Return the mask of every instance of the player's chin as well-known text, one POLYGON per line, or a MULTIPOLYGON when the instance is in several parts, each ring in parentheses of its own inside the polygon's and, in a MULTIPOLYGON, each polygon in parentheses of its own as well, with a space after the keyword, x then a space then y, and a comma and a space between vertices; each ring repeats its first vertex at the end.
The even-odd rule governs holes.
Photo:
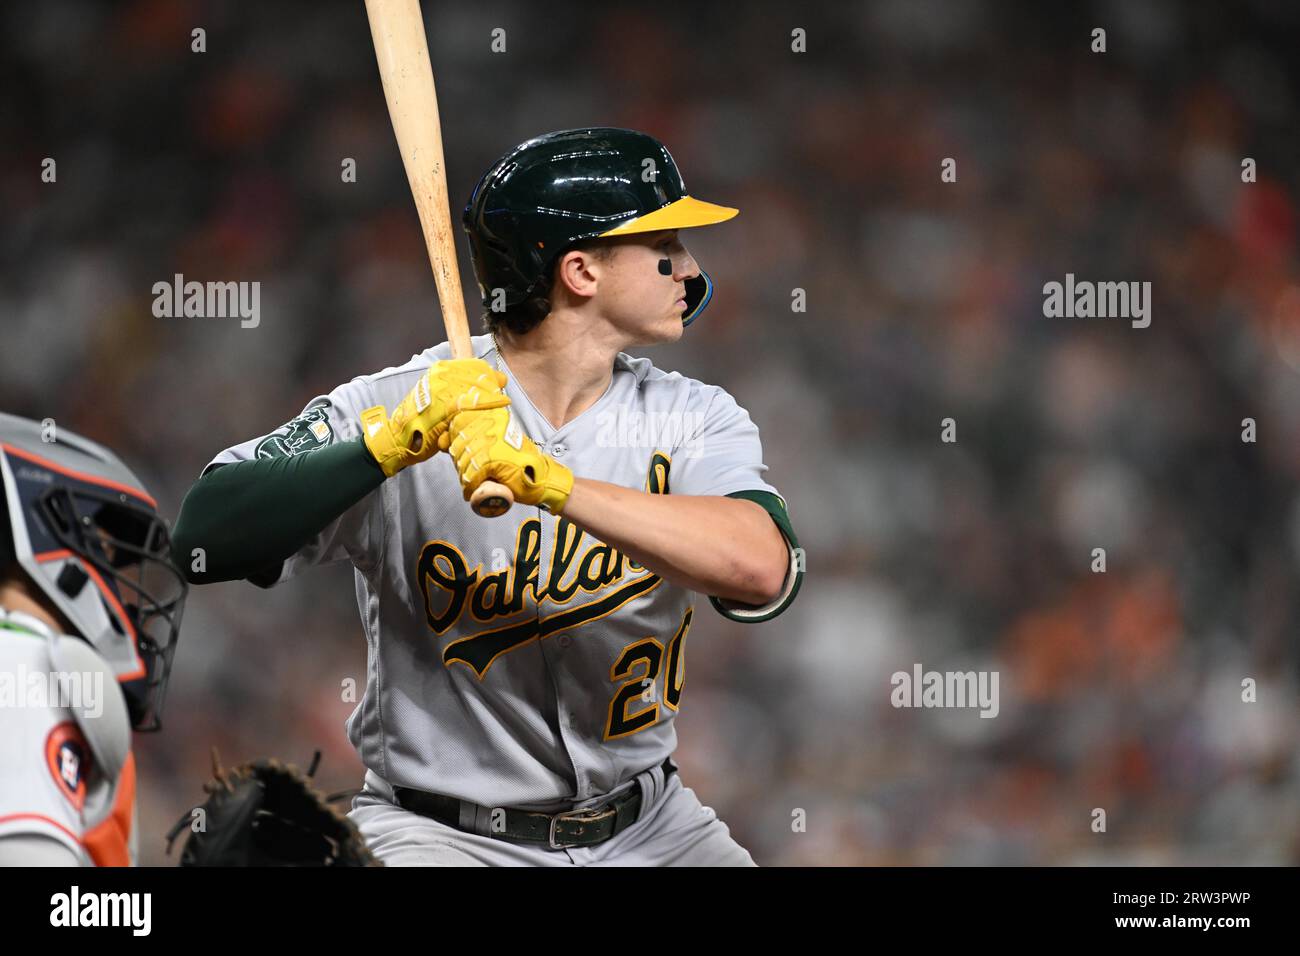
POLYGON ((674 342, 681 338, 684 330, 681 319, 682 313, 680 309, 677 309, 657 322, 644 324, 639 331, 638 340, 635 344, 639 346, 650 346, 674 342))
POLYGON ((685 314, 683 309, 675 306, 670 312, 668 316, 660 325, 664 337, 662 341, 671 342, 676 341, 682 337, 684 330, 681 317, 685 314))

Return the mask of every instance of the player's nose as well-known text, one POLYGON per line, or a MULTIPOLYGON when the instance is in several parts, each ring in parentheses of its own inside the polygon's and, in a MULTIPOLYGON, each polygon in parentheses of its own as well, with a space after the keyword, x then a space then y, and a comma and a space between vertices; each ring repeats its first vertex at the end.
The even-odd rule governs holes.
POLYGON ((674 281, 681 281, 698 276, 701 271, 698 264, 690 252, 683 248, 680 254, 673 257, 674 281))

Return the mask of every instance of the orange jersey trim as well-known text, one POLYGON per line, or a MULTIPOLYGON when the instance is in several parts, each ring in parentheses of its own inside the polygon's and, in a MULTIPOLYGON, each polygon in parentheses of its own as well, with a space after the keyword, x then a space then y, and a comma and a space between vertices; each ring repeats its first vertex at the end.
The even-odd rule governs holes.
POLYGON ((0 824, 20 820, 38 820, 57 829, 86 851, 97 867, 125 867, 131 865, 129 843, 136 792, 135 755, 129 753, 119 783, 118 794, 109 817, 80 837, 54 819, 35 813, 20 813, 0 816, 0 824))
POLYGON ((86 832, 82 842, 95 864, 101 867, 130 867, 129 841, 136 796, 136 773, 133 753, 128 753, 118 784, 118 791, 111 813, 103 822, 86 832))
POLYGON ((18 820, 38 820, 56 828, 73 841, 84 848, 84 843, 79 837, 65 826, 52 818, 36 813, 18 813, 0 816, 0 824, 18 820))

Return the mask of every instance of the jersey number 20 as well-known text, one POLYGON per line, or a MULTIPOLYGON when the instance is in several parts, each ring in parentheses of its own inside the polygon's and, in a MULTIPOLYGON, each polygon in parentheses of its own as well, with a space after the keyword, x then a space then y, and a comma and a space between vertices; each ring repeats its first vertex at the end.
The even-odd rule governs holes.
MULTIPOLYGON (((605 740, 624 737, 654 724, 659 718, 659 703, 655 697, 656 683, 665 656, 663 645, 651 636, 627 646, 611 668, 611 681, 622 681, 610 704, 605 740)), ((693 609, 688 608, 678 629, 668 645, 663 704, 674 711, 678 709, 685 678, 683 644, 692 619, 693 609)))

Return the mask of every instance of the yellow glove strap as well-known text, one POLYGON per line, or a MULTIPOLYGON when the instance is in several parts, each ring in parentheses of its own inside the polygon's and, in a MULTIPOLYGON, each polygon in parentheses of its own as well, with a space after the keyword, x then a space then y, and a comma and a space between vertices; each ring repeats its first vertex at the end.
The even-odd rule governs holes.
POLYGON ((365 444, 385 475, 391 478, 405 466, 406 451, 398 446, 390 428, 387 413, 383 405, 379 405, 364 410, 360 417, 365 444))
POLYGON ((561 515, 574 486, 574 475, 570 469, 556 461, 548 455, 542 454, 540 456, 546 464, 546 472, 540 481, 536 482, 538 490, 536 503, 554 515, 561 515))
POLYGON ((447 445, 445 417, 460 410, 505 407, 510 401, 502 390, 507 381, 505 374, 494 370, 480 359, 442 360, 431 366, 389 416, 382 405, 369 408, 361 414, 364 442, 386 476, 390 477, 407 467, 429 459, 447 445))

